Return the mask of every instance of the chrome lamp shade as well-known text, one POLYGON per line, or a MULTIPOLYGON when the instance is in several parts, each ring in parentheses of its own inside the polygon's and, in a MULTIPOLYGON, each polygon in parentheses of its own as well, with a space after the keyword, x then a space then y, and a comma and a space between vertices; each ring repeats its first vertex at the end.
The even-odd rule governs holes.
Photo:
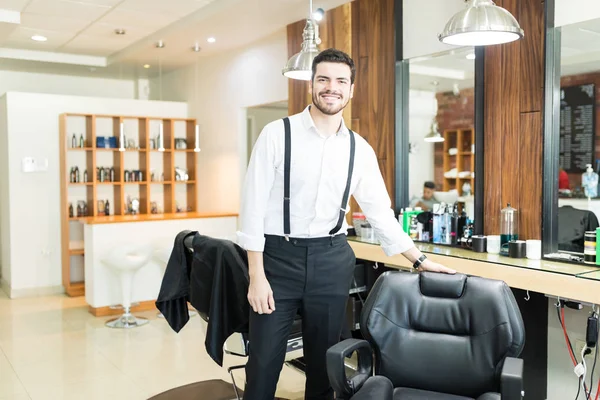
POLYGON ((301 46, 301 51, 290 58, 283 69, 282 74, 288 78, 302 80, 311 80, 312 74, 312 66, 313 60, 319 52, 317 45, 317 30, 316 23, 311 19, 307 19, 307 22, 303 32, 303 42, 301 46))
POLYGON ((433 143, 440 142, 444 142, 444 138, 440 133, 438 129, 438 124, 434 120, 431 125, 429 134, 424 138, 424 141, 433 143))
POLYGON ((492 0, 469 0, 465 9, 454 15, 448 22, 443 31, 438 37, 440 41, 447 44, 463 46, 480 46, 500 44, 506 43, 521 39, 524 35, 524 31, 520 28, 519 24, 512 14, 505 9, 496 5, 492 0))

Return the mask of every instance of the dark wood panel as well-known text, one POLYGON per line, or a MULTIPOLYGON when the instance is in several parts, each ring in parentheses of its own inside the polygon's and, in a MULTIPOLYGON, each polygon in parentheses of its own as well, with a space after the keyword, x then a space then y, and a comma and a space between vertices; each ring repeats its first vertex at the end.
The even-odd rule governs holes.
POLYGON ((543 120, 541 111, 533 113, 525 113, 521 114, 520 127, 521 132, 526 132, 528 136, 526 139, 521 141, 519 174, 520 180, 519 190, 521 194, 519 223, 520 229, 526 239, 541 239, 541 220, 542 176, 542 155, 541 151, 542 147, 543 120))
POLYGON ((521 66, 520 71, 521 82, 522 86, 520 100, 520 108, 521 112, 541 112, 543 103, 543 94, 544 76, 538 72, 543 70, 543 59, 544 39, 545 37, 543 29, 544 21, 544 6, 542 2, 536 1, 519 1, 518 8, 519 23, 524 30, 525 34, 520 47, 521 66))
POLYGON ((359 60, 357 70, 357 81, 355 89, 355 97, 360 96, 359 105, 354 104, 352 117, 361 120, 361 134, 375 150, 386 186, 393 204, 394 194, 395 172, 394 132, 395 114, 394 98, 395 80, 395 41, 394 0, 359 0, 352 3, 353 7, 358 7, 353 14, 353 25, 358 34, 353 45, 353 58, 359 60))
POLYGON ((541 235, 540 213, 542 198, 541 168, 542 152, 542 125, 541 106, 543 102, 543 42, 544 38, 543 5, 539 0, 503 0, 495 3, 512 12, 525 30, 525 39, 512 43, 486 48, 485 69, 485 82, 484 183, 485 230, 486 234, 500 234, 500 211, 508 202, 519 211, 519 236, 524 239, 539 239, 541 235))

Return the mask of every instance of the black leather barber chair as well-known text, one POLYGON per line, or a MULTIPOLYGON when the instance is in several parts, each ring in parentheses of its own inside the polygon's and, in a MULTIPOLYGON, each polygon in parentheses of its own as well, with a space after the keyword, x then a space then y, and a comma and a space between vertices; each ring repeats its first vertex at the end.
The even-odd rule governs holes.
POLYGON ((388 272, 379 277, 367 299, 361 315, 361 334, 367 340, 347 339, 330 348, 327 353, 327 368, 330 381, 338 399, 419 400, 521 400, 523 395, 523 361, 518 358, 524 345, 525 337, 523 320, 512 292, 504 282, 456 274, 388 272), (347 378, 345 364, 355 351, 358 356, 358 367, 355 374, 347 378))
MULTIPOLYGON (((287 365, 299 370, 297 360, 303 357, 302 329, 300 316, 297 316, 293 324, 287 343, 285 361, 287 365)), ((223 347, 223 353, 241 357, 248 357, 250 344, 247 333, 233 333, 226 341, 223 347)), ((235 395, 237 400, 241 400, 242 396, 238 389, 233 372, 234 370, 246 368, 244 363, 227 368, 231 378, 235 395)), ((189 236, 184 240, 184 244, 187 250, 192 254, 194 250, 193 243, 194 236, 189 236)), ((206 329, 209 319, 205 313, 199 312, 202 322, 203 329, 206 334, 206 329)))

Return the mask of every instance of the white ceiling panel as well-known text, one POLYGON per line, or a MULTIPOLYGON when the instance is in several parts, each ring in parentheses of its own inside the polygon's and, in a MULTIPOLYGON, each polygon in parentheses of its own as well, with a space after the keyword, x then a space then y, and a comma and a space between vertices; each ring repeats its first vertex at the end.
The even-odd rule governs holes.
POLYGON ((80 31, 89 25, 89 21, 76 18, 68 18, 56 16, 30 13, 23 13, 21 16, 21 26, 27 28, 34 30, 59 31, 72 33, 74 34, 80 31))
POLYGON ((126 30, 126 35, 118 35, 114 32, 117 26, 113 24, 98 22, 93 24, 83 32, 84 35, 89 36, 95 36, 99 39, 106 40, 115 44, 124 43, 130 44, 134 40, 138 40, 154 31, 150 29, 135 26, 123 25, 117 27, 126 30))
POLYGON ((8 10, 17 11, 21 12, 30 0, 1 0, 0 3, 0 9, 4 9, 8 10))
POLYGON ((24 47, 22 48, 41 50, 54 49, 69 41, 73 36, 73 34, 68 32, 50 31, 39 29, 33 29, 20 26, 15 29, 11 34, 7 42, 13 46, 22 43, 24 47), (30 39, 34 35, 42 35, 49 39, 45 42, 37 42, 30 39))
POLYGON ((42 14, 50 16, 55 16, 67 18, 75 18, 83 20, 92 21, 97 19, 110 10, 110 6, 94 3, 86 3, 77 1, 61 0, 34 0, 25 8, 25 12, 38 14, 42 14))
POLYGON ((113 7, 118 5, 118 4, 123 2, 125 0, 67 0, 73 2, 91 4, 99 6, 104 6, 113 7))
POLYGON ((98 21, 99 22, 113 25, 115 29, 129 27, 133 26, 147 29, 149 31, 153 32, 170 24, 178 20, 176 16, 164 13, 152 13, 148 11, 137 11, 125 9, 121 7, 117 7, 98 21))
POLYGON ((142 0, 126 0, 118 7, 126 10, 137 11, 145 13, 158 13, 172 15, 181 18, 203 7, 213 1, 211 0, 142 0))

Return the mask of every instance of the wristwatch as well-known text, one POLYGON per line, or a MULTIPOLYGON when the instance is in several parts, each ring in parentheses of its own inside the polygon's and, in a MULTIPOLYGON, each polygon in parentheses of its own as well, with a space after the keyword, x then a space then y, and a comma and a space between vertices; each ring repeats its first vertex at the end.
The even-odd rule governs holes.
POLYGON ((417 269, 418 269, 423 262, 427 257, 423 254, 415 261, 415 263, 413 265, 414 268, 417 269))

